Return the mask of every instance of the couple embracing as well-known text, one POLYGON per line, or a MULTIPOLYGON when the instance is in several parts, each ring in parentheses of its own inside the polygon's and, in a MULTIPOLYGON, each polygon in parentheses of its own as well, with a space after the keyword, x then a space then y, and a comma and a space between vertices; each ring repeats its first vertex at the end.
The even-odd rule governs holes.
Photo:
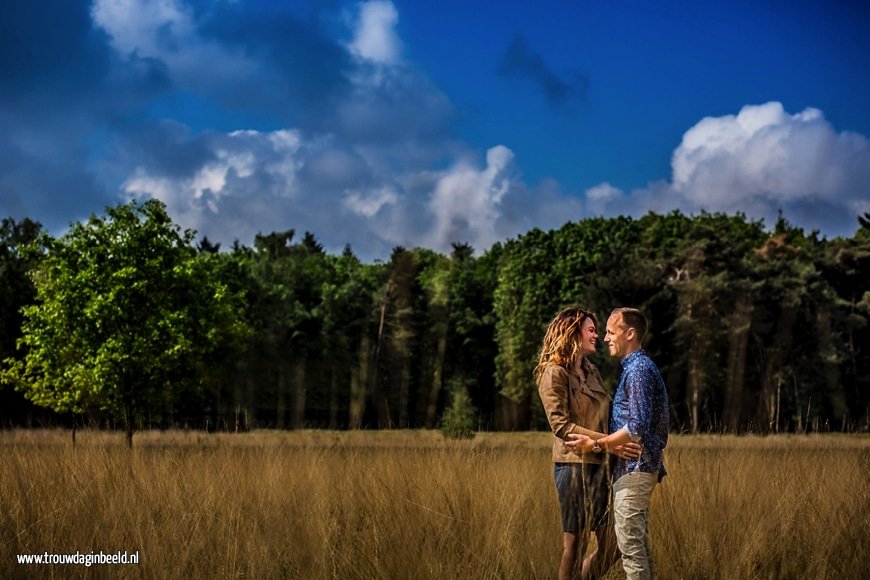
POLYGON ((587 357, 595 353, 599 334, 598 323, 594 314, 580 308, 572 307, 562 310, 548 326, 535 372, 540 396, 554 436, 553 453, 555 483, 559 498, 563 531, 563 550, 559 571, 560 580, 571 578, 580 572, 580 578, 597 578, 605 574, 621 553, 623 567, 629 580, 652 578, 652 566, 648 530, 648 508, 653 489, 664 475, 663 450, 667 442, 669 405, 666 387, 658 369, 642 348, 648 324, 644 315, 635 308, 616 308, 607 320, 604 340, 611 356, 620 359, 622 370, 612 404, 597 368, 587 357), (591 532, 596 534, 596 550, 582 561, 591 532), (610 518, 611 491, 613 512, 610 518))

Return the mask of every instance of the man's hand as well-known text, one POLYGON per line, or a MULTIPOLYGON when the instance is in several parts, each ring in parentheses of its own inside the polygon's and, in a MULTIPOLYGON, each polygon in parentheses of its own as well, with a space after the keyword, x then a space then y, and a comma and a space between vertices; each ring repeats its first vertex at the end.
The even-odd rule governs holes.
POLYGON ((613 454, 623 459, 639 459, 641 455, 641 445, 631 442, 624 445, 616 446, 612 451, 613 454))

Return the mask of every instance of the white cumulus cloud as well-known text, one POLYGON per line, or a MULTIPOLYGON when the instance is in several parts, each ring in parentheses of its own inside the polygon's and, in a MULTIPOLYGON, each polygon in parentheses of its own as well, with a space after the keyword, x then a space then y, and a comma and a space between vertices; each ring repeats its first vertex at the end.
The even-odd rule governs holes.
MULTIPOLYGON (((746 105, 735 115, 704 118, 686 132, 672 156, 672 176, 669 182, 657 182, 630 192, 623 192, 605 183, 586 190, 587 205, 604 213, 615 213, 628 206, 638 213, 678 208, 691 212, 699 210, 731 212, 741 211, 754 218, 765 218, 770 224, 780 209, 791 222, 808 229, 829 229, 834 222, 847 223, 846 214, 856 215, 870 207, 870 142, 864 136, 850 132, 837 132, 819 109, 809 108, 795 114, 788 114, 778 101, 759 105, 746 105)), ((851 235, 855 228, 836 233, 851 235)))
MULTIPOLYGON (((161 124, 120 145, 113 171, 123 171, 122 192, 127 197, 152 196, 165 202, 175 221, 217 242, 250 244, 255 234, 292 229, 313 232, 329 251, 340 251, 348 242, 363 259, 386 258, 395 245, 420 246, 448 252, 452 242, 468 242, 480 251, 534 227, 551 228, 592 215, 641 215, 649 211, 744 211, 752 218, 774 219, 779 208, 797 225, 832 231, 823 220, 844 224, 843 214, 854 216, 870 209, 870 145, 863 135, 836 131, 817 108, 789 115, 778 102, 745 107, 736 114, 702 119, 687 131, 673 154, 671 177, 626 193, 606 181, 587 190, 585 196, 570 195, 552 178, 530 188, 522 179, 518 161, 509 146, 497 144, 486 151, 483 160, 451 131, 452 103, 420 72, 402 60, 396 7, 388 0, 373 0, 360 4, 350 25, 351 42, 334 46, 343 56, 329 61, 344 63, 342 89, 330 95, 323 120, 269 130, 204 131, 195 133, 181 123, 161 124)), ((91 16, 109 34, 116 53, 158 59, 185 83, 218 81, 213 70, 228 65, 231 74, 245 70, 246 59, 207 39, 189 9, 179 0, 96 0, 91 16), (202 65, 220 61, 221 67, 202 65)))
POLYGON ((355 26, 354 37, 348 46, 351 53, 363 59, 384 64, 392 64, 399 60, 401 44, 395 29, 398 19, 398 13, 392 2, 388 0, 371 0, 360 5, 359 18, 355 26))
POLYGON ((331 251, 338 251, 349 242, 363 258, 386 257, 394 246, 422 246, 448 252, 452 242, 468 242, 483 251, 493 243, 521 232, 536 209, 511 217, 511 207, 505 207, 506 198, 513 195, 512 206, 534 203, 534 194, 514 174, 514 154, 503 145, 491 148, 482 167, 464 158, 442 172, 414 166, 384 174, 360 154, 342 149, 329 138, 305 138, 297 131, 207 133, 180 144, 167 138, 163 147, 204 151, 201 160, 181 172, 175 167, 138 166, 122 186, 127 197, 154 197, 164 202, 176 222, 218 242, 228 244, 236 239, 248 244, 257 233, 291 229, 313 231, 331 251))
POLYGON ((258 65, 244 56, 218 43, 204 38, 190 9, 178 0, 95 0, 91 10, 91 17, 96 26, 103 29, 109 37, 111 45, 122 59, 141 58, 153 59, 164 64, 178 83, 197 89, 212 89, 232 80, 243 78, 256 78, 258 65))
POLYGON ((163 201, 172 215, 184 226, 203 231, 214 239, 225 240, 239 237, 250 238, 254 234, 243 225, 246 218, 254 223, 266 221, 263 217, 280 210, 297 193, 296 178, 300 163, 297 157, 301 144, 299 134, 294 131, 281 130, 273 132, 239 131, 226 134, 210 134, 200 137, 202 144, 212 155, 185 175, 180 176, 151 167, 138 166, 121 187, 129 197, 149 196, 163 201))
POLYGON ((380 210, 386 206, 396 205, 399 201, 399 197, 395 190, 388 186, 382 186, 372 192, 365 192, 356 190, 352 191, 349 190, 344 200, 344 205, 353 212, 361 216, 368 218, 374 217, 380 210))
MULTIPOLYGON (((564 216, 560 211, 517 208, 536 201, 536 192, 527 188, 518 177, 511 150, 499 144, 487 150, 483 165, 474 159, 476 153, 450 136, 450 101, 422 75, 400 59, 400 44, 395 28, 399 16, 391 1, 374 0, 361 4, 351 25, 354 40, 344 47, 357 67, 346 72, 351 90, 332 104, 332 121, 313 130, 289 128, 270 131, 243 130, 192 134, 187 127, 169 123, 148 135, 145 146, 135 141, 126 145, 132 151, 146 149, 149 154, 129 168, 122 189, 126 197, 150 196, 164 201, 175 221, 219 243, 250 242, 257 233, 290 229, 313 231, 331 251, 339 251, 348 242, 363 258, 386 257, 395 245, 424 246, 447 252, 452 242, 469 242, 482 251, 493 243, 532 227, 533 215, 564 216)), ((171 0, 135 0, 124 9, 112 0, 98 0, 93 16, 112 33, 118 53, 135 52, 172 63, 176 49, 154 37, 164 33, 172 40, 174 28, 186 30, 186 43, 203 51, 210 46, 201 40, 191 16, 171 0), (155 13, 141 22, 128 16, 155 7, 155 13)), ((552 186, 542 198, 542 208, 553 206, 552 186)), ((143 157, 132 152, 120 158, 138 160, 143 157)))
POLYGON ((428 208, 434 218, 429 245, 443 248, 453 241, 468 241, 478 247, 487 247, 501 238, 495 227, 501 211, 500 205, 511 184, 510 172, 513 165, 514 155, 510 149, 501 145, 490 148, 486 156, 486 167, 480 170, 463 161, 442 175, 435 186, 428 208))

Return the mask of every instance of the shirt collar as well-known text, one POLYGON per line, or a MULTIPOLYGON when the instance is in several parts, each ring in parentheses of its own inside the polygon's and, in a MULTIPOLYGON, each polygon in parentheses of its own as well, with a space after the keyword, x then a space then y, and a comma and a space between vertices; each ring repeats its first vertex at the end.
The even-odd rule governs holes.
POLYGON ((645 352, 642 348, 635 351, 623 358, 620 362, 621 366, 624 368, 629 364, 634 361, 638 358, 645 355, 645 352))

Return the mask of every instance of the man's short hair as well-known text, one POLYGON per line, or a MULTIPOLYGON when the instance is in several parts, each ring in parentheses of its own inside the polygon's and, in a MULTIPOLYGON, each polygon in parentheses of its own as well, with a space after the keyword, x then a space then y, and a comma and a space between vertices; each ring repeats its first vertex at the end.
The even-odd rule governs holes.
POLYGON ((612 314, 620 313, 622 316, 622 323, 625 328, 634 328, 638 337, 640 345, 644 342, 648 328, 648 320, 641 311, 635 308, 625 307, 613 309, 612 314))

